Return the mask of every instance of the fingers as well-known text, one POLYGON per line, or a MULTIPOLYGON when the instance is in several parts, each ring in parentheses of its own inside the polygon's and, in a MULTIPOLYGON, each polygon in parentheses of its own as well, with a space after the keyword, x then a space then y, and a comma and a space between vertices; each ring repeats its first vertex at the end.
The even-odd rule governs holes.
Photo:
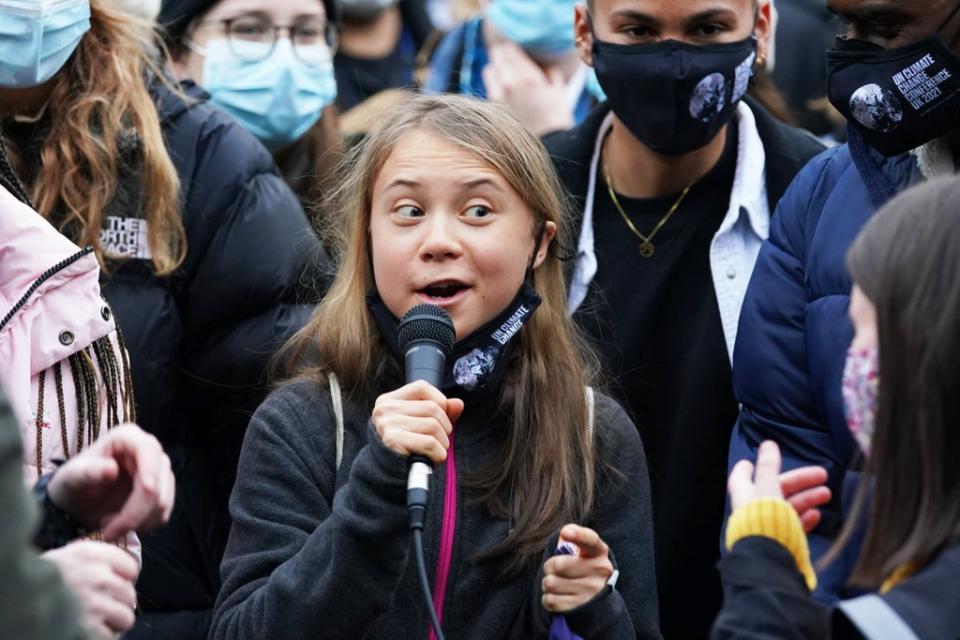
POLYGON ((806 490, 795 494, 789 497, 788 501, 801 517, 807 511, 823 505, 829 502, 831 498, 831 491, 826 487, 821 486, 806 490))
POLYGON ((446 398, 440 391, 428 383, 422 380, 418 380, 407 384, 400 388, 382 395, 378 398, 378 402, 382 399, 411 400, 429 400, 441 406, 445 406, 446 398))
POLYGON ((426 434, 415 431, 425 425, 414 425, 413 428, 393 427, 387 427, 382 431, 381 440, 386 447, 403 456, 422 455, 426 457, 435 465, 442 463, 446 460, 446 453, 449 446, 449 439, 438 429, 426 434))
POLYGON ((804 532, 808 534, 818 525, 821 519, 821 514, 819 510, 811 509, 800 515, 800 519, 804 532))
POLYGON ((579 550, 579 556, 586 558, 607 556, 609 550, 607 545, 603 541, 597 532, 589 528, 580 526, 573 524, 567 524, 561 531, 560 536, 562 540, 576 544, 579 550))
POLYGON ((82 464, 81 473, 84 482, 92 484, 94 483, 98 484, 115 480, 119 476, 120 468, 116 460, 109 458, 90 458, 86 459, 78 459, 78 463, 82 464))
POLYGON ((119 633, 129 630, 134 625, 134 610, 136 606, 136 596, 134 584, 140 569, 135 559, 125 551, 109 544, 92 541, 80 541, 47 553, 43 556, 56 565, 64 579, 81 603, 84 613, 85 626, 100 637, 114 637, 119 633))
POLYGON ((564 76, 563 71, 559 66, 552 66, 547 71, 547 78, 549 83, 555 87, 559 87, 561 88, 566 86, 567 82, 564 76))
POLYGON ((417 381, 392 392, 380 396, 375 403, 371 419, 384 445, 402 455, 424 455, 436 465, 445 461, 450 442, 449 434, 453 431, 453 423, 462 414, 464 407, 462 400, 448 399, 439 391, 423 381, 417 381))
POLYGON ((85 608, 87 615, 98 621, 109 629, 113 634, 125 632, 132 628, 135 622, 134 608, 112 598, 109 594, 101 592, 95 594, 89 599, 85 608))
POLYGON ((731 504, 731 508, 735 510, 753 499, 755 492, 752 479, 753 477, 754 465, 748 460, 741 460, 732 469, 728 479, 728 492, 730 496, 731 504))
POLYGON ((112 541, 117 540, 131 531, 151 529, 164 523, 172 509, 172 495, 167 484, 172 482, 172 473, 169 468, 169 461, 166 460, 166 474, 150 475, 138 475, 134 477, 133 488, 119 512, 105 517, 103 528, 103 536, 105 540, 112 541))
POLYGON ((97 566, 107 567, 114 574, 125 580, 134 581, 139 573, 139 566, 136 560, 127 552, 113 545, 101 542, 89 540, 81 540, 45 553, 44 557, 52 561, 66 573, 78 568, 97 566))
POLYGON ((503 102, 505 96, 505 92, 498 68, 495 64, 488 64, 481 70, 482 77, 488 100, 497 103, 503 102))
POLYGON ((132 480, 132 488, 118 513, 106 515, 103 520, 103 535, 106 540, 116 540, 130 531, 154 528, 164 523, 168 518, 173 506, 173 493, 169 486, 174 483, 170 462, 156 438, 133 426, 114 429, 107 437, 111 438, 110 450, 123 469, 132 480))
POLYGON ((756 497, 767 497, 782 498, 783 494, 780 485, 781 458, 779 448, 774 442, 769 440, 762 442, 759 448, 755 469, 754 485, 756 497))
POLYGON ((423 419, 423 422, 435 421, 445 435, 452 432, 453 426, 448 413, 443 409, 447 406, 448 402, 445 398, 441 404, 430 400, 406 400, 388 399, 382 401, 378 400, 374 408, 372 415, 375 424, 379 427, 380 423, 386 424, 393 419, 398 417, 423 419))
POLYGON ((828 477, 827 471, 823 467, 815 466, 807 466, 784 472, 780 476, 780 485, 784 496, 790 496, 794 494, 816 486, 826 484, 828 477))
POLYGON ((504 41, 498 43, 489 49, 490 66, 494 66, 501 75, 506 74, 511 81, 522 80, 526 81, 533 77, 540 80, 545 77, 543 73, 533 60, 523 51, 522 47, 511 41, 504 41))
POLYGON ((596 532, 590 529, 574 525, 566 525, 561 532, 561 540, 575 543, 579 549, 579 555, 557 555, 550 558, 544 565, 544 576, 542 582, 542 606, 549 612, 566 612, 584 604, 603 590, 614 570, 609 557, 609 549, 596 532))
POLYGON ((463 400, 456 398, 452 398, 447 401, 447 415, 451 423, 455 423, 463 413, 465 406, 463 400))

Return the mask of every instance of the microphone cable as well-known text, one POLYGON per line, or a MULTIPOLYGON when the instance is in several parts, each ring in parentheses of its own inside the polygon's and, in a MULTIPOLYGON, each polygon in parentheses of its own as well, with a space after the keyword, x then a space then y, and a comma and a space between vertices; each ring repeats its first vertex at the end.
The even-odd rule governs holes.
MULTIPOLYGON (((406 383, 421 379, 436 388, 441 387, 446 358, 450 355, 455 341, 455 327, 449 313, 441 307, 428 304, 417 304, 405 313, 397 328, 397 342, 404 354, 406 383)), ((432 628, 437 640, 444 640, 427 575, 424 556, 422 535, 428 498, 432 465, 424 455, 414 455, 409 458, 407 490, 407 503, 414 546, 418 577, 432 628)))
MULTIPOLYGON (((427 496, 426 490, 416 489, 408 489, 408 497, 407 502, 410 518, 410 528, 413 534, 413 540, 418 577, 432 628, 437 640, 445 640, 433 601, 433 596, 428 580, 424 555, 422 533, 424 527, 427 496)), ((414 464, 421 463, 423 459, 419 456, 414 456, 414 464)))

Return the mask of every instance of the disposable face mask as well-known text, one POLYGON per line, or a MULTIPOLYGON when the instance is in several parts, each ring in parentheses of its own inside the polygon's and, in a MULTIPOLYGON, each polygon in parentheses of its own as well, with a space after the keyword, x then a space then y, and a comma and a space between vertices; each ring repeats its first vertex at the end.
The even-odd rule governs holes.
POLYGON ((60 70, 75 51, 83 36, 90 28, 90 0, 0 0, 0 86, 8 88, 24 88, 38 86, 48 81, 60 70))
POLYGON ((239 57, 226 40, 211 41, 205 48, 187 45, 204 57, 203 86, 211 95, 211 100, 236 119, 273 151, 283 149, 301 138, 320 119, 323 109, 335 100, 336 86, 330 52, 326 46, 298 47, 297 52, 311 64, 298 58, 289 39, 283 38, 275 43, 273 53, 262 59, 251 61, 262 56, 271 45, 257 42, 232 43, 234 48, 243 47, 246 55, 239 57))
POLYGON ((879 385, 879 354, 877 348, 858 351, 848 351, 842 381, 842 391, 848 427, 864 454, 870 455, 877 408, 879 385))
POLYGON ((753 73, 757 42, 754 36, 740 42, 712 45, 695 45, 669 40, 650 45, 622 45, 600 41, 595 36, 592 49, 594 70, 614 113, 638 140, 653 151, 666 155, 680 155, 700 148, 712 141, 733 115, 739 102, 746 93, 753 73))
POLYGON ((574 10, 575 2, 571 0, 495 0, 487 7, 486 16, 503 36, 522 47, 527 53, 542 60, 557 56, 572 50, 574 46, 574 10))
MULTIPOLYGON (((897 155, 918 147, 960 126, 960 58, 942 38, 937 30, 933 35, 919 42, 900 48, 886 49, 866 41, 837 39, 835 48, 827 53, 828 69, 828 94, 831 102, 861 134, 865 142, 887 156, 897 155)), ((943 23, 949 22, 958 9, 954 10, 943 23)))

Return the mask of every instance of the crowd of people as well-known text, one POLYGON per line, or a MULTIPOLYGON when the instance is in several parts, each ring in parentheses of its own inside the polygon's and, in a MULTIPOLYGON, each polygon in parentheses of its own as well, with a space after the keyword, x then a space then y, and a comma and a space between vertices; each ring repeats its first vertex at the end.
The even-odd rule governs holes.
POLYGON ((960 639, 960 407, 960 177, 960 1, 875 0, 0 0, 0 502, 6 518, 0 529, 0 638, 155 640, 345 638, 851 638, 960 639), (424 302, 446 311, 454 337, 436 385, 409 376, 400 318, 424 302), (414 458, 433 466, 420 545, 411 544, 407 479, 414 458))

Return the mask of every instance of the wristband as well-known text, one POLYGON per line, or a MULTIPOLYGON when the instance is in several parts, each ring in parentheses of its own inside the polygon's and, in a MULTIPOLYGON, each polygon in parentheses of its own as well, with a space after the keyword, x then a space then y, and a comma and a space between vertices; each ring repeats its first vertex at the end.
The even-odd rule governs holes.
POLYGON ((48 486, 56 471, 41 477, 32 489, 31 494, 36 502, 41 514, 39 527, 34 537, 34 544, 43 551, 61 547, 74 540, 85 536, 90 533, 68 513, 53 503, 48 492, 48 486))

